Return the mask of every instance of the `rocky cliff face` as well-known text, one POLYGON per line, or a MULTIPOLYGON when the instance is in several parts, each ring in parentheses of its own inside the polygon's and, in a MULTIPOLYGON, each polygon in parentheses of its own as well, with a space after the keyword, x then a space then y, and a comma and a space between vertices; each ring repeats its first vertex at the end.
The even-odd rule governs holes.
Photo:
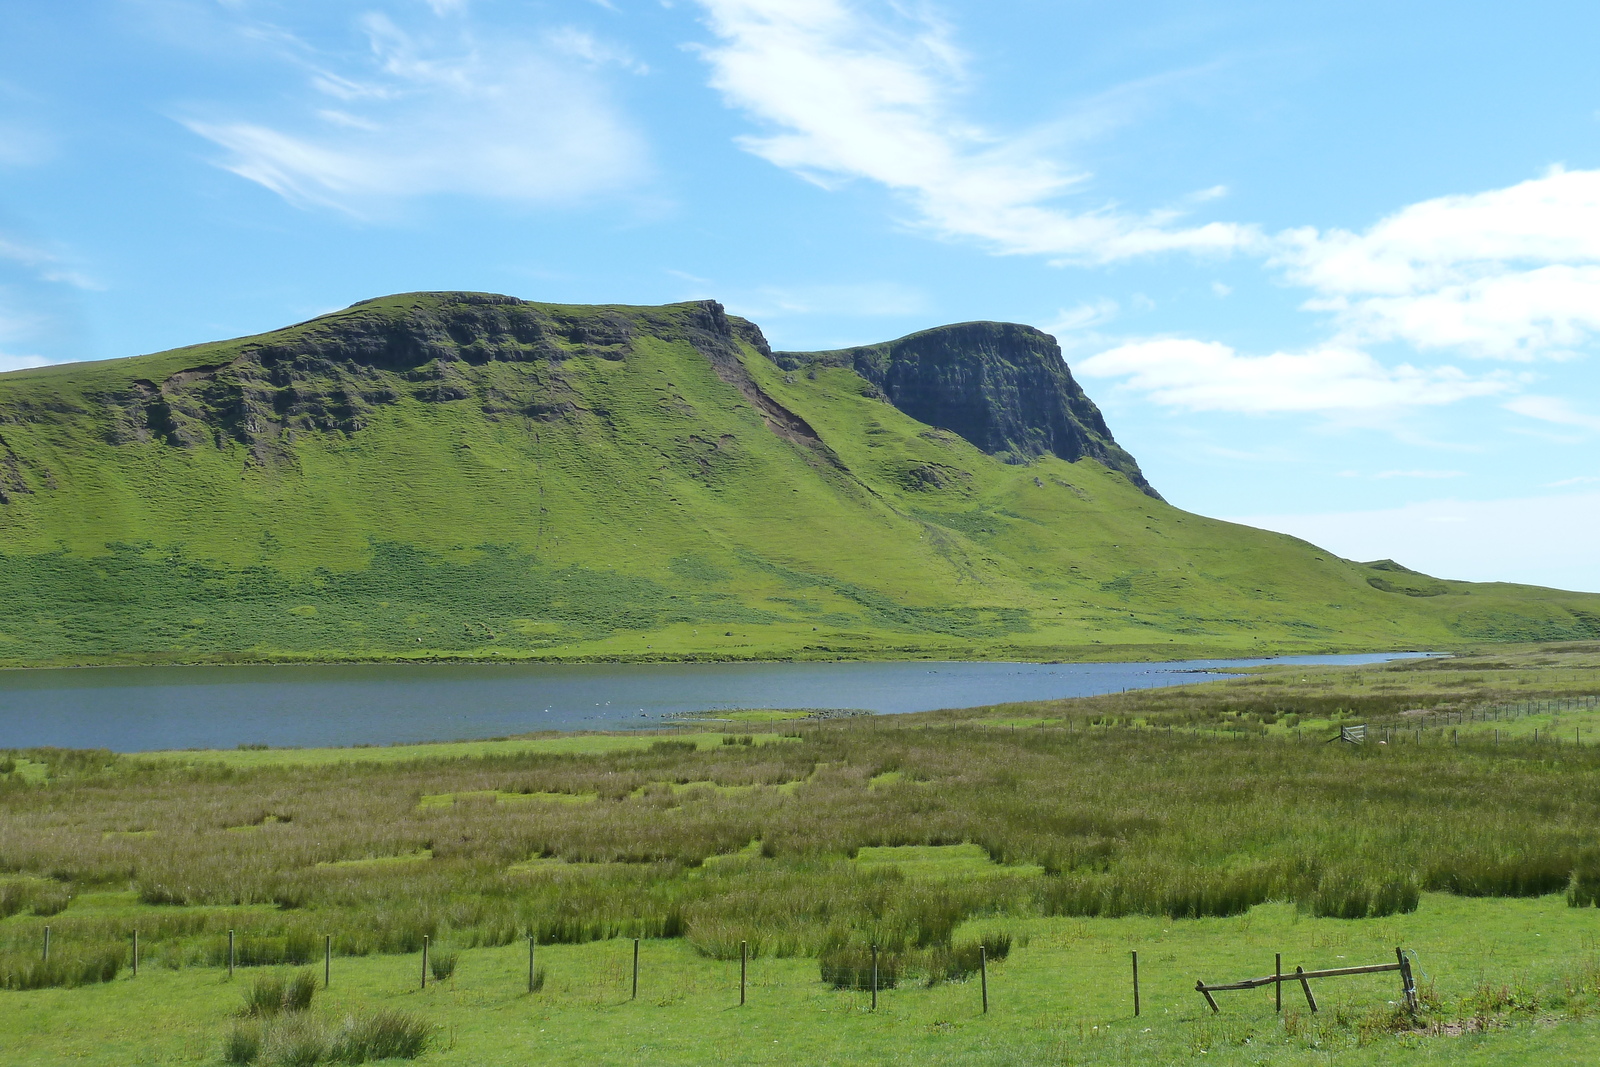
POLYGON ((511 414, 541 419, 559 418, 574 408, 562 368, 573 357, 625 360, 638 336, 688 341, 747 394, 752 386, 737 359, 739 339, 766 351, 766 342, 754 324, 727 316, 714 300, 653 307, 549 305, 492 294, 445 292, 378 298, 285 330, 228 343, 203 365, 179 371, 160 380, 135 380, 130 388, 101 398, 112 415, 106 434, 112 444, 157 438, 180 448, 232 440, 246 445, 260 462, 270 461, 279 445, 298 431, 358 433, 376 409, 409 395, 426 403, 476 399, 490 419, 511 414), (495 364, 523 364, 530 374, 495 374, 495 364))
MULTIPOLYGON (((438 292, 383 297, 273 333, 168 353, 161 374, 132 378, 93 399, 109 444, 157 440, 178 448, 242 443, 256 462, 267 466, 287 457, 297 432, 359 434, 378 410, 407 396, 427 403, 476 402, 487 418, 563 419, 582 405, 572 377, 572 360, 626 360, 641 337, 688 343, 760 413, 773 432, 807 451, 819 464, 838 466, 838 459, 804 420, 761 390, 741 359, 741 341, 790 370, 817 364, 853 368, 891 403, 919 421, 953 431, 988 453, 1019 462, 1044 454, 1097 459, 1155 497, 1133 458, 1116 444, 1100 413, 1072 377, 1053 338, 1029 326, 999 323, 972 323, 936 328, 883 344, 821 353, 772 353, 759 328, 708 300, 655 307, 544 305, 494 293, 438 292)), ((0 502, 30 487, 0 437, 0 502)), ((0 424, 28 416, 0 402, 0 424)))
POLYGON ((990 454, 1023 460, 1050 453, 1072 462, 1088 456, 1122 473, 1151 497, 1160 497, 1145 479, 1134 458, 1116 443, 1101 414, 1071 375, 1054 338, 1030 326, 1007 323, 977 322, 939 327, 880 344, 827 352, 774 352, 773 359, 790 371, 813 365, 848 366, 878 387, 892 404, 915 419, 951 431, 990 454))

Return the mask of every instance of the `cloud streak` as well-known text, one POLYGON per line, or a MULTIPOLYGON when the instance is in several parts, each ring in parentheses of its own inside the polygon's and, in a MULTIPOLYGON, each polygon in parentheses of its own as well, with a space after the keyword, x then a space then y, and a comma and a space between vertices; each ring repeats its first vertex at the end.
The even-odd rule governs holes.
POLYGON ((332 207, 357 215, 380 214, 407 198, 455 194, 537 204, 568 202, 629 187, 649 171, 646 146, 610 99, 598 70, 609 65, 637 68, 622 51, 571 28, 553 30, 540 41, 483 42, 462 25, 467 9, 459 5, 436 5, 450 25, 420 33, 378 13, 361 20, 368 50, 364 61, 342 65, 295 56, 295 69, 303 82, 300 99, 283 114, 262 118, 219 117, 220 108, 180 119, 190 130, 225 150, 217 164, 300 205, 332 207))
POLYGON ((1001 253, 1047 255, 1075 262, 1106 263, 1159 252, 1182 251, 1222 254, 1260 243, 1258 231, 1226 222, 1184 226, 1174 211, 1132 215, 1110 207, 1075 212, 1059 206, 1060 197, 1079 191, 1088 178, 1041 154, 1028 136, 1004 137, 961 118, 955 97, 965 78, 965 58, 942 23, 925 13, 912 14, 899 7, 871 13, 865 5, 844 0, 700 0, 717 43, 701 50, 711 69, 711 84, 729 104, 751 116, 769 131, 739 139, 746 150, 828 188, 861 178, 887 187, 913 209, 913 225, 943 238, 974 239, 1001 253))
POLYGON ((1560 425, 1572 426, 1593 431, 1600 431, 1600 417, 1578 411, 1568 402, 1557 397, 1530 395, 1514 398, 1503 405, 1507 410, 1531 418, 1560 425))

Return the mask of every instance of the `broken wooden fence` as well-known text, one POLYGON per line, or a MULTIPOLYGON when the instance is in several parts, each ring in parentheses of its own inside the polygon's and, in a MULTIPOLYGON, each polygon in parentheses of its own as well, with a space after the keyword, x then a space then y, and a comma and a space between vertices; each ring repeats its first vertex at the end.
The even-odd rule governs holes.
POLYGON ((1278 1004, 1281 1009, 1282 983, 1287 982, 1299 982, 1311 1011, 1316 1012, 1318 1008, 1309 980, 1343 976, 1393 971, 1399 972, 1403 992, 1408 1009, 1413 1015, 1417 1011, 1416 988, 1409 961, 1401 948, 1396 947, 1396 962, 1382 964, 1336 968, 1308 971, 1298 966, 1292 974, 1285 974, 1278 964, 1273 975, 1231 983, 1207 985, 1204 981, 1197 981, 1195 988, 1204 998, 1215 1014, 1220 1010, 1212 995, 1216 992, 1259 988, 1268 985, 1277 985, 1278 1004))

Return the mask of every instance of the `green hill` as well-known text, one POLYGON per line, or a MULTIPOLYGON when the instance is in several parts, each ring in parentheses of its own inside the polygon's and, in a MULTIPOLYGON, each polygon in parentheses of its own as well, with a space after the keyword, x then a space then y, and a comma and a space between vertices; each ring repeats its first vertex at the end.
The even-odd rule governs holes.
POLYGON ((1391 648, 1600 637, 1600 596, 1435 580, 1389 563, 1357 565, 1295 539, 1188 514, 1163 503, 1068 373, 1053 340, 1028 327, 980 322, 928 331, 889 344, 829 353, 770 353, 758 328, 707 302, 651 307, 546 305, 481 294, 436 293, 385 297, 273 333, 132 358, 0 374, 0 664, 413 657, 696 658, 886 656, 1065 658, 1181 657, 1204 653, 1391 648))

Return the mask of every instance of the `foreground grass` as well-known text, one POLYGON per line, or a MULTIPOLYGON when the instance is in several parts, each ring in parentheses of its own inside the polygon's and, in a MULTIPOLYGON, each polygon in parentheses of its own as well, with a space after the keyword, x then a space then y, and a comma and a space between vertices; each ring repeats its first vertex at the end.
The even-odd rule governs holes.
MULTIPOLYGON (((1560 898, 1475 901, 1430 894, 1414 914, 1378 921, 1311 920, 1284 906, 1265 905, 1226 919, 1039 919, 1009 924, 1028 943, 989 970, 991 1012, 984 1016, 977 980, 885 990, 874 1014, 867 994, 827 989, 809 960, 761 958, 750 966, 747 1007, 738 1008, 738 964, 707 960, 678 939, 643 944, 639 1000, 629 1000, 630 941, 539 948, 547 982, 539 994, 526 993, 527 950, 521 945, 464 951, 453 979, 419 990, 416 955, 335 960, 332 989, 319 993, 316 1010, 335 1016, 383 1007, 414 1012, 437 1026, 435 1047, 425 1061, 442 1065, 791 1063, 952 1064, 1287 1064, 1584 1063, 1600 1038, 1595 985, 1596 943, 1592 916, 1566 908, 1560 898), (1296 987, 1285 987, 1285 1015, 1274 1014, 1271 989, 1219 995, 1223 1011, 1214 1017, 1191 987, 1198 976, 1213 981, 1270 973, 1274 953, 1309 967, 1384 961, 1398 942, 1416 953, 1419 981, 1435 1008, 1415 1030, 1388 1027, 1399 992, 1392 973, 1319 982, 1319 1015, 1310 1015, 1296 987), (1142 1015, 1132 1017, 1129 951, 1140 952, 1142 1015)), ((140 975, 87 989, 6 993, 0 1064, 214 1063, 251 971, 230 982, 218 968, 145 968, 140 975)))

